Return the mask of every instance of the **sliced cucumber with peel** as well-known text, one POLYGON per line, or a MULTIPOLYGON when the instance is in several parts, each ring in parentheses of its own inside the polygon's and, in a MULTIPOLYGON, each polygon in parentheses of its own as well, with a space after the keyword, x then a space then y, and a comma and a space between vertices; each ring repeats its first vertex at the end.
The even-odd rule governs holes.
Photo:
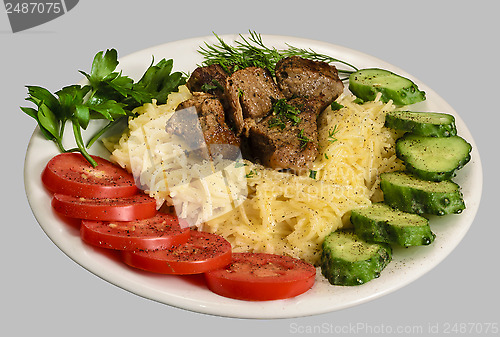
POLYGON ((368 207, 356 209, 351 212, 350 220, 354 227, 355 233, 361 238, 370 242, 383 242, 391 244, 397 244, 405 247, 427 245, 431 244, 435 238, 435 234, 431 231, 429 220, 419 215, 400 211, 389 206, 383 203, 375 203, 368 207))
POLYGON ((441 215, 452 214, 459 214, 465 209, 465 205, 459 185, 449 180, 438 182, 424 180, 404 172, 387 172, 380 175, 380 186, 383 192, 384 199, 384 203, 392 207, 408 213, 441 215))
POLYGON ((407 78, 401 76, 387 70, 376 68, 369 69, 361 69, 351 74, 349 78, 349 88, 352 93, 363 101, 373 101, 380 92, 381 96, 381 102, 387 102, 391 99, 395 105, 409 105, 426 100, 425 92, 420 90, 416 84, 407 78))
POLYGON ((386 114, 385 119, 385 126, 389 128, 410 132, 415 135, 438 137, 448 137, 457 135, 457 132, 455 122, 455 118, 450 114, 435 112, 424 112, 402 111, 393 111, 386 114))
POLYGON ((392 248, 387 243, 369 243, 361 239, 351 230, 338 230, 329 234, 325 239, 323 243, 321 259, 321 271, 331 284, 336 285, 349 286, 360 285, 380 276, 382 271, 392 259, 392 248))
POLYGON ((396 154, 398 158, 404 161, 406 170, 425 180, 438 181, 448 180, 454 177, 457 171, 470 161, 470 153, 472 149, 471 145, 462 138, 458 136, 444 137, 429 137, 413 135, 410 134, 397 140, 396 145, 396 154))

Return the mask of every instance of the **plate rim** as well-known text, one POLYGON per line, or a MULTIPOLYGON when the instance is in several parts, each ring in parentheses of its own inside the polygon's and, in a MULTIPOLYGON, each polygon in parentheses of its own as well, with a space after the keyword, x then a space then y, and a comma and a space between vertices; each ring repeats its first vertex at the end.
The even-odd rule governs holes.
MULTIPOLYGON (((414 274, 403 282, 389 288, 379 287, 383 276, 364 285, 368 286, 375 285, 379 290, 371 295, 358 298, 347 303, 330 305, 322 308, 312 308, 301 310, 286 310, 291 306, 304 303, 304 299, 311 291, 292 299, 267 302, 249 302, 220 298, 226 305, 214 309, 212 303, 198 299, 187 299, 172 295, 167 302, 164 297, 159 298, 145 288, 141 289, 141 285, 137 284, 138 277, 133 277, 126 282, 117 277, 103 274, 102 266, 96 266, 94 261, 82 261, 78 256, 78 252, 68 247, 68 243, 63 243, 50 227, 46 223, 47 213, 52 213, 51 209, 40 210, 38 197, 46 193, 46 198, 50 197, 43 187, 40 178, 38 184, 31 184, 34 157, 40 161, 40 152, 37 157, 33 152, 37 143, 46 140, 40 139, 41 134, 37 125, 27 146, 24 164, 24 178, 25 192, 31 209, 39 225, 52 242, 64 253, 76 263, 100 278, 120 288, 145 298, 179 308, 191 311, 213 315, 238 318, 260 318, 264 319, 281 318, 290 318, 314 315, 343 309, 361 304, 389 294, 413 282, 440 264, 458 245, 466 235, 478 211, 483 187, 483 170, 477 145, 465 123, 454 109, 433 90, 413 76, 401 69, 375 57, 356 50, 322 41, 281 35, 272 35, 262 34, 263 41, 286 41, 291 44, 297 44, 318 45, 322 48, 334 50, 338 49, 348 54, 353 54, 409 77, 420 86, 439 103, 449 107, 452 113, 457 119, 457 128, 460 124, 459 134, 466 139, 474 148, 469 171, 473 170, 476 188, 473 192, 475 197, 473 205, 467 205, 466 214, 469 221, 456 236, 452 246, 447 247, 447 251, 425 267, 422 272, 414 274), (248 310, 238 311, 243 306, 248 310)), ((148 52, 158 51, 177 44, 200 44, 206 41, 214 40, 214 36, 202 36, 168 42, 133 52, 119 59, 121 65, 127 66, 134 58, 145 58, 148 52)), ((239 38, 239 34, 219 35, 226 41, 239 38)), ((98 251, 95 247, 85 246, 89 252, 98 251)), ((136 276, 144 274, 135 270, 131 270, 136 276)), ((160 276, 156 276, 147 278, 155 279, 160 276)), ((174 58, 174 70, 176 59, 174 58)))

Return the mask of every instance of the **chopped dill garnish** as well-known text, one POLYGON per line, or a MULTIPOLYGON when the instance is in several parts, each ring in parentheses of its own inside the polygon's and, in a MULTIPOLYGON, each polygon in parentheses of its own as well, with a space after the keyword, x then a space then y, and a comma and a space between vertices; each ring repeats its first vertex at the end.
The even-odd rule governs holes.
POLYGON ((294 126, 300 123, 301 119, 298 115, 301 113, 300 109, 296 107, 291 105, 284 99, 279 99, 272 102, 272 114, 274 117, 269 120, 269 128, 275 127, 279 127, 282 131, 286 126, 286 122, 290 120, 294 126))
POLYGON ((251 170, 248 174, 245 175, 246 178, 251 178, 255 176, 257 172, 255 170, 251 170))
POLYGON ((313 179, 316 179, 317 173, 317 171, 310 169, 309 172, 309 177, 313 179))
POLYGON ((208 92, 212 90, 218 89, 224 91, 224 88, 220 82, 215 79, 212 79, 211 83, 206 83, 201 86, 201 90, 204 92, 208 92))
POLYGON ((333 102, 332 102, 330 106, 332 110, 332 111, 336 111, 339 110, 344 107, 344 106, 339 103, 335 101, 333 102))
POLYGON ((328 140, 331 143, 333 143, 337 141, 338 140, 335 136, 335 135, 338 131, 337 126, 336 124, 333 129, 334 130, 329 131, 328 140))
POLYGON ((281 118, 277 117, 273 117, 273 118, 269 120, 269 128, 279 127, 282 130, 286 128, 286 124, 281 118))
POLYGON ((299 132, 298 137, 301 143, 301 148, 303 148, 312 140, 308 138, 308 137, 304 135, 304 129, 301 129, 299 132))

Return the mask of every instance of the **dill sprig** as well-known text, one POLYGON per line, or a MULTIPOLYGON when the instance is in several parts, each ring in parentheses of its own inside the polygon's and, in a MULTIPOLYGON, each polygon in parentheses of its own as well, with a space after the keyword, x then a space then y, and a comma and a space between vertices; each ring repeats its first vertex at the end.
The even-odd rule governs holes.
POLYGON ((269 69, 274 75, 274 68, 277 62, 283 57, 278 50, 265 46, 260 35, 254 32, 250 32, 250 36, 247 38, 240 34, 241 41, 236 41, 234 46, 228 44, 214 32, 219 44, 209 44, 205 42, 205 47, 200 47, 199 53, 204 57, 203 65, 220 64, 229 74, 241 69, 252 66, 269 69))
POLYGON ((340 63, 346 65, 355 71, 349 70, 337 69, 339 73, 349 74, 353 72, 359 70, 355 66, 349 63, 344 61, 324 54, 318 53, 311 49, 300 48, 292 46, 287 43, 288 49, 280 51, 284 57, 297 56, 311 60, 324 62, 329 63, 340 63))
POLYGON ((273 47, 269 47, 265 45, 260 34, 250 30, 248 38, 239 33, 240 41, 238 40, 232 45, 227 44, 221 37, 214 33, 218 43, 212 44, 205 43, 198 51, 204 58, 202 65, 218 64, 224 68, 230 74, 240 69, 252 66, 264 68, 268 69, 274 77, 275 73, 275 66, 277 62, 286 57, 295 56, 299 56, 308 59, 330 63, 341 63, 353 69, 354 70, 346 70, 338 69, 339 73, 348 74, 358 70, 356 67, 344 61, 324 54, 318 53, 311 49, 300 48, 287 44, 287 49, 279 50, 273 47))

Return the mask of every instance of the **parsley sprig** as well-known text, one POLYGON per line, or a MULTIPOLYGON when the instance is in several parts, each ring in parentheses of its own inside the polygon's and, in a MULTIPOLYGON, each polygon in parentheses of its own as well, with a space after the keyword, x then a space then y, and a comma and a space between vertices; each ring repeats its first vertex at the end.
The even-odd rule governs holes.
POLYGON ((120 72, 115 71, 118 65, 118 52, 114 49, 97 52, 93 60, 90 73, 79 71, 88 79, 88 84, 66 86, 53 94, 48 90, 39 86, 27 86, 28 94, 26 100, 33 103, 36 107, 21 107, 22 111, 36 120, 41 131, 46 139, 54 141, 61 152, 72 152, 79 151, 95 168, 97 164, 88 152, 88 148, 107 130, 118 122, 121 118, 133 115, 132 110, 137 107, 154 99, 160 104, 165 103, 169 93, 176 90, 178 86, 186 82, 185 76, 179 72, 172 73, 173 60, 162 60, 155 65, 151 64, 137 83, 120 72), (86 145, 83 140, 82 131, 88 128, 91 119, 105 119, 109 122, 92 137, 86 145), (71 149, 65 149, 63 145, 63 138, 65 126, 68 121, 72 123, 73 132, 77 148, 71 149))

